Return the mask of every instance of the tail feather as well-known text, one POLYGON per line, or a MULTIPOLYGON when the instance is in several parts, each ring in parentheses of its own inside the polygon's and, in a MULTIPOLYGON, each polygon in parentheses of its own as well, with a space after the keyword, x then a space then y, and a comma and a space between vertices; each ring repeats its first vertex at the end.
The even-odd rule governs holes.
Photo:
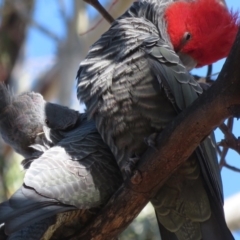
POLYGON ((220 217, 219 214, 220 209, 215 205, 214 207, 214 204, 211 204, 212 212, 211 217, 206 221, 202 223, 201 224, 202 239, 205 240, 211 239, 212 240, 234 240, 234 238, 232 234, 228 228, 225 221, 224 217, 220 217))
MULTIPOLYGON (((219 218, 216 213, 217 209, 213 209, 213 205, 211 217, 208 220, 201 223, 200 222, 200 227, 202 238, 200 239, 205 240, 234 240, 234 238, 227 226, 224 220, 224 223, 222 219, 223 218, 219 218)), ((173 232, 171 232, 164 227, 160 222, 158 219, 158 224, 160 232, 161 238, 161 240, 178 240, 178 239, 177 235, 173 232)), ((182 238, 180 239, 185 239, 186 240, 186 238, 182 238)), ((157 217, 157 212, 156 215, 157 217)), ((193 238, 188 238, 191 239, 193 238)))
POLYGON ((11 234, 31 225, 47 219, 54 216, 59 213, 72 210, 76 208, 68 206, 70 207, 61 205, 54 205, 50 206, 47 206, 42 208, 36 209, 28 213, 22 215, 16 216, 18 217, 13 218, 5 223, 5 230, 6 234, 11 234))
POLYGON ((156 211, 155 210, 158 225, 159 227, 160 232, 161 240, 178 240, 176 236, 177 235, 167 230, 161 223, 158 218, 158 215, 156 211))
MULTIPOLYGON (((55 223, 55 217, 50 217, 52 218, 45 219, 39 222, 33 224, 14 233, 10 235, 7 239, 10 240, 17 240, 36 239, 42 239, 43 236, 49 227, 50 226, 55 223)), ((3 240, 5 240, 4 238, 3 240)), ((0 239, 1 240, 1 237, 0 239)))
POLYGON ((0 240, 7 240, 8 236, 5 234, 5 226, 6 225, 2 224, 0 226, 0 240))
POLYGON ((4 202, 0 204, 0 213, 1 211, 0 219, 0 223, 5 223, 5 233, 10 234, 28 226, 34 223, 55 215, 58 213, 75 209, 75 207, 61 204, 57 201, 53 199, 46 198, 38 194, 33 190, 29 191, 30 193, 26 197, 20 188, 10 199, 9 201, 4 202))

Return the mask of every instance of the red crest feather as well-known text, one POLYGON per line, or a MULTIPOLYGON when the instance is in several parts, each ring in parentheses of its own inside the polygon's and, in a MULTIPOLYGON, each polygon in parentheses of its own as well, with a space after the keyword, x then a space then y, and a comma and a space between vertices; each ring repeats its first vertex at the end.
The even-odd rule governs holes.
POLYGON ((239 27, 238 18, 238 13, 234 13, 230 12, 216 0, 197 0, 190 2, 181 1, 171 4, 166 10, 165 16, 168 26, 168 33, 175 50, 176 51, 180 51, 189 55, 195 59, 198 63, 198 67, 210 64, 228 55, 236 36, 239 27), (185 32, 189 32, 191 34, 191 38, 181 49, 182 40, 185 32))

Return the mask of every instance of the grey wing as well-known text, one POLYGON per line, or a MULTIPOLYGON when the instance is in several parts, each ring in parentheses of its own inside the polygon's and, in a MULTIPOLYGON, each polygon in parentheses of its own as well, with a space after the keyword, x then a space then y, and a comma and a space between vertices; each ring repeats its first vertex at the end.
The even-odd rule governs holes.
POLYGON ((149 38, 145 40, 143 49, 148 53, 147 58, 148 56, 149 66, 153 75, 159 82, 164 89, 167 96, 172 103, 178 113, 190 105, 193 101, 197 99, 198 95, 202 93, 202 89, 200 86, 188 72, 181 62, 178 56, 169 45, 165 43, 161 40, 153 37, 149 37, 149 38))
MULTIPOLYGON (((193 103, 198 97, 202 93, 202 89, 198 83, 194 79, 187 71, 180 61, 176 53, 172 50, 166 44, 162 44, 158 41, 153 48, 149 49, 148 45, 152 44, 151 38, 148 39, 150 40, 146 40, 146 51, 149 51, 149 60, 152 71, 156 77, 161 82, 170 101, 171 101, 177 112, 181 111, 193 103), (163 64, 167 62, 167 64, 163 64)), ((200 163, 205 162, 201 167, 205 180, 208 184, 211 190, 212 194, 222 202, 222 184, 218 164, 217 156, 215 146, 216 142, 215 141, 214 133, 210 133, 212 134, 204 140, 200 145, 198 152, 198 156, 202 155, 200 163)))
MULTIPOLYGON (((150 52, 150 65, 154 74, 161 82, 169 99, 175 107, 176 111, 179 112, 189 106, 198 96, 202 91, 199 85, 185 69, 180 62, 177 63, 176 54, 165 45, 164 51, 158 42, 150 52), (168 64, 162 64, 162 59, 168 59, 168 64)), ((216 150, 216 145, 214 133, 211 133, 200 145, 197 149, 196 152, 201 169, 202 176, 207 187, 206 190, 208 194, 211 207, 213 211, 212 216, 217 219, 221 227, 222 231, 225 231, 226 235, 231 238, 231 235, 226 227, 222 205, 223 205, 223 193, 221 177, 220 175, 216 150)), ((214 225, 215 220, 211 223, 214 225)), ((205 233, 210 234, 207 230, 205 233)))
MULTIPOLYGON (((25 175, 24 182, 26 186, 34 188, 38 193, 46 197, 57 199, 59 202, 75 206, 79 208, 88 208, 97 206, 106 201, 105 195, 109 196, 108 187, 109 189, 108 181, 113 181, 115 176, 108 175, 109 179, 104 179, 106 171, 104 164, 98 161, 98 158, 102 159, 104 156, 98 153, 86 153, 86 158, 79 162, 79 158, 74 156, 74 160, 70 158, 68 151, 58 146, 46 152, 38 159, 33 162, 30 168, 25 175), (106 183, 105 190, 103 186, 99 186, 97 185, 106 183), (105 180, 105 182, 101 181, 105 180)), ((77 148, 78 145, 72 146, 77 148)), ((73 149, 69 149, 70 152, 73 149)))
POLYGON ((24 183, 28 186, 33 187, 36 191, 42 195, 50 198, 54 198, 63 203, 75 206, 78 208, 89 208, 97 206, 105 202, 118 187, 122 180, 120 172, 115 162, 115 160, 111 152, 102 140, 95 127, 93 122, 85 121, 80 127, 68 132, 64 139, 58 143, 58 145, 48 150, 37 160, 32 163, 31 167, 27 172, 24 179, 24 183))

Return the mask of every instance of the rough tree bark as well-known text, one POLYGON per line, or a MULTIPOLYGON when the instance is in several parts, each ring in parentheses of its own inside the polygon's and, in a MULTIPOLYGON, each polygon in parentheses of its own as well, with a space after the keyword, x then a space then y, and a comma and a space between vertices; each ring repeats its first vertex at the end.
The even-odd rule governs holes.
POLYGON ((127 180, 114 195, 106 206, 101 210, 96 218, 74 239, 109 240, 119 235, 138 214, 156 192, 179 166, 189 157, 204 138, 227 118, 231 116, 240 117, 240 71, 239 67, 240 51, 240 31, 239 31, 235 42, 231 52, 215 84, 208 90, 204 93, 188 108, 172 121, 160 135, 157 142, 157 150, 149 148, 141 159, 132 178, 127 180))

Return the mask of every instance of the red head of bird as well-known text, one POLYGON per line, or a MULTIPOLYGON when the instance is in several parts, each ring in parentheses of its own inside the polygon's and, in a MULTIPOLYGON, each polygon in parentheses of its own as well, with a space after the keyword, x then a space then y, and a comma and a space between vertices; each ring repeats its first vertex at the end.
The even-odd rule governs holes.
POLYGON ((196 0, 194 1, 180 1, 173 3, 166 9, 165 16, 167 22, 168 32, 171 41, 176 52, 186 54, 194 59, 197 63, 197 67, 210 64, 228 55, 237 33, 239 27, 237 21, 237 14, 230 13, 223 5, 219 4, 219 0, 196 0))

